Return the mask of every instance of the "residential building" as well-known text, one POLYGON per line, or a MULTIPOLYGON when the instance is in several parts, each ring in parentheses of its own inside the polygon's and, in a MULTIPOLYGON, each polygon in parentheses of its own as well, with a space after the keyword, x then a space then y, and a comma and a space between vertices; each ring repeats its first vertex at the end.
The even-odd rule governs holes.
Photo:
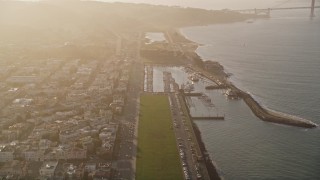
POLYGON ((43 163, 39 171, 40 175, 40 176, 49 178, 53 178, 58 164, 58 161, 47 161, 43 163))

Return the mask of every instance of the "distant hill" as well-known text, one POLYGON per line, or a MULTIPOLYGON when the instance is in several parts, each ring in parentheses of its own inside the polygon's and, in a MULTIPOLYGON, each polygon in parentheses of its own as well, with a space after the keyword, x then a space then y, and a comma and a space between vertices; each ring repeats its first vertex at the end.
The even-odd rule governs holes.
POLYGON ((244 20, 250 17, 233 12, 225 11, 213 11, 191 8, 185 8, 139 4, 111 3, 88 1, 44 1, 38 2, 0 1, 0 38, 2 42, 25 43, 38 42, 53 43, 66 41, 79 42, 87 42, 104 43, 103 39, 110 38, 115 38, 114 32, 137 31, 155 31, 170 28, 176 28, 189 26, 213 24, 214 23, 224 23, 244 20))

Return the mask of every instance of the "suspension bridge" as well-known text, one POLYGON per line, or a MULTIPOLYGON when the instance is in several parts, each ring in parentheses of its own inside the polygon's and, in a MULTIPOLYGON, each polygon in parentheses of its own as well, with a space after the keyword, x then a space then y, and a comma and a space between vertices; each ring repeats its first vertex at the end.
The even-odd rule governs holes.
MULTIPOLYGON (((280 7, 262 8, 249 9, 233 10, 233 11, 242 13, 247 14, 264 15, 269 17, 271 12, 271 11, 282 10, 291 10, 306 9, 310 9, 310 17, 315 17, 315 12, 313 11, 317 8, 320 8, 320 6, 316 6, 315 4, 315 0, 311 0, 311 6, 293 7, 280 7)), ((290 1, 290 0, 284 3, 280 4, 282 5, 290 1)))

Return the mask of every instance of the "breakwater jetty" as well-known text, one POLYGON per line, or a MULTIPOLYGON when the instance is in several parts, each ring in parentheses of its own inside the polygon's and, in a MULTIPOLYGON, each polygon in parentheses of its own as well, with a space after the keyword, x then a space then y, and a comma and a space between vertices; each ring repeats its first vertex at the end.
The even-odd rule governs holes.
POLYGON ((241 96, 246 103, 250 108, 254 114, 262 120, 265 121, 282 124, 300 127, 309 128, 314 128, 318 126, 317 124, 309 120, 294 116, 278 112, 276 112, 266 109, 259 104, 250 94, 243 92, 241 92, 241 96))
POLYGON ((242 98, 256 116, 260 118, 260 119, 264 121, 282 124, 299 127, 308 128, 314 128, 318 126, 317 124, 309 120, 298 117, 291 115, 274 111, 270 110, 267 109, 263 107, 248 93, 241 90, 235 86, 231 83, 228 83, 228 87, 236 92, 238 96, 242 98))

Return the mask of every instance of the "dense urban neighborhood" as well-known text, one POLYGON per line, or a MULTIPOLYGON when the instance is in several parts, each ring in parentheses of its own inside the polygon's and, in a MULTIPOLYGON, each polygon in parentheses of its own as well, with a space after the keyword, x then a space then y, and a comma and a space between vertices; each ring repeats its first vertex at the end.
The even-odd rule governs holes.
POLYGON ((40 178, 52 177, 56 179, 69 177, 80 178, 100 178, 108 179, 116 174, 111 162, 116 159, 115 145, 119 143, 119 139, 122 126, 120 120, 127 98, 127 94, 130 90, 128 85, 133 63, 133 55, 128 51, 117 50, 119 54, 102 60, 86 59, 51 59, 35 61, 34 64, 22 62, 12 63, 8 62, 1 64, 0 72, 2 80, 0 86, 1 125, 0 176, 15 179, 22 177, 29 178, 40 178))

